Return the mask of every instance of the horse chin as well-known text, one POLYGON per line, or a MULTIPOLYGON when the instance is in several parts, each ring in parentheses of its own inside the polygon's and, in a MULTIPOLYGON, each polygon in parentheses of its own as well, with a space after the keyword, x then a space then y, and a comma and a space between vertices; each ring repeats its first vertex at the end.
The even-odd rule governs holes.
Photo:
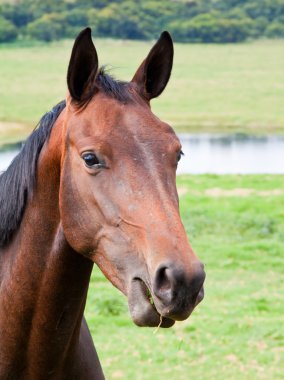
POLYGON ((135 279, 132 283, 128 296, 128 300, 129 310, 134 323, 138 326, 143 327, 157 327, 168 328, 174 325, 175 321, 169 318, 161 316, 158 312, 152 300, 151 299, 149 291, 146 285, 139 279, 135 279))

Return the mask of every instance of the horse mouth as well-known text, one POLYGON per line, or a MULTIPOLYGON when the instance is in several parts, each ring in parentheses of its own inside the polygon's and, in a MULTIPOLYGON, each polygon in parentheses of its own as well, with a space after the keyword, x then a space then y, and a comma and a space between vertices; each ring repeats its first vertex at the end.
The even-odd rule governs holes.
POLYGON ((132 281, 131 286, 128 297, 128 301, 129 309, 132 319, 137 326, 144 327, 157 327, 168 328, 174 325, 175 320, 167 317, 162 316, 157 310, 150 291, 144 282, 140 279, 136 278, 136 279, 132 281))

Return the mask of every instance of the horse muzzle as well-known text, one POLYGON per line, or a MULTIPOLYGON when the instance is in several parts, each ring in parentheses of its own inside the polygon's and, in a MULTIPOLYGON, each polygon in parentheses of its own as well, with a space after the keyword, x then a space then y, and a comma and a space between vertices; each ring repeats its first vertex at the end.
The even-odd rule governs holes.
POLYGON ((130 313, 134 322, 139 326, 147 326, 152 327, 156 326, 167 327, 171 327, 175 322, 187 319, 195 308, 202 300, 204 296, 203 284, 205 279, 205 273, 202 265, 199 261, 191 265, 191 271, 186 272, 182 266, 178 266, 174 264, 160 265, 155 272, 152 283, 138 277, 133 278, 128 294, 128 300, 130 313))

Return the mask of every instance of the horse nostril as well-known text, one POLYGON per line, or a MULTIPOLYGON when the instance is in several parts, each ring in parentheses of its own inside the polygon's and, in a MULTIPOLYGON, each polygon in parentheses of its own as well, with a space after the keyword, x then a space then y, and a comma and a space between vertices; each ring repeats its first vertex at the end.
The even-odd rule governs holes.
POLYGON ((198 262, 192 264, 190 272, 186 272, 182 265, 178 266, 175 264, 165 266, 165 265, 159 267, 156 271, 153 284, 153 293, 161 307, 165 307, 169 308, 167 312, 172 313, 178 318, 179 315, 183 316, 187 314, 194 305, 201 301, 202 297, 202 288, 205 278, 205 274, 202 263, 198 262))
POLYGON ((156 296, 164 301, 168 302, 171 300, 172 292, 172 285, 170 273, 170 269, 168 267, 164 266, 158 269, 155 276, 154 283, 154 292, 156 296))

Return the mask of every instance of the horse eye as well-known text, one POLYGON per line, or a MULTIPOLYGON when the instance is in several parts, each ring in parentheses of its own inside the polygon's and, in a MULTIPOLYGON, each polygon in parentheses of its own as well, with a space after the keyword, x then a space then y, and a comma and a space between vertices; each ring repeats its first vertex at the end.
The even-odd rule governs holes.
POLYGON ((100 164, 100 162, 96 155, 92 153, 85 153, 82 157, 85 162, 85 164, 89 167, 99 166, 100 164))
POLYGON ((177 162, 179 162, 181 158, 182 155, 184 155, 183 151, 181 149, 177 154, 177 162))

